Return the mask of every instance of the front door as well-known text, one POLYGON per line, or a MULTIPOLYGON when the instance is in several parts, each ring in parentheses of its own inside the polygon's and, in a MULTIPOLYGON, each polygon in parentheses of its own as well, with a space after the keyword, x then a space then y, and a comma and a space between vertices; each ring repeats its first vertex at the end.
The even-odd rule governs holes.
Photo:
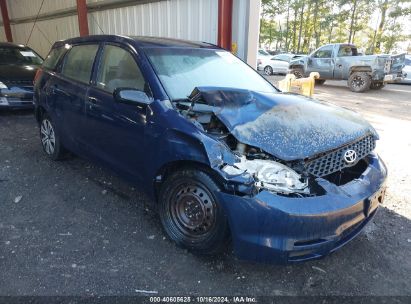
POLYGON ((313 54, 308 58, 307 65, 307 72, 308 76, 311 72, 318 72, 321 79, 332 79, 334 70, 333 49, 333 45, 327 45, 320 48, 313 54))
POLYGON ((146 115, 147 107, 143 105, 136 105, 119 103, 114 100, 113 93, 116 88, 129 88, 146 91, 148 86, 136 61, 137 55, 119 45, 106 44, 101 55, 99 67, 96 74, 96 79, 89 91, 86 101, 87 127, 89 136, 88 141, 90 148, 99 159, 108 164, 115 170, 138 179, 145 175, 142 171, 144 156, 149 151, 145 151, 144 133, 146 124, 146 115))

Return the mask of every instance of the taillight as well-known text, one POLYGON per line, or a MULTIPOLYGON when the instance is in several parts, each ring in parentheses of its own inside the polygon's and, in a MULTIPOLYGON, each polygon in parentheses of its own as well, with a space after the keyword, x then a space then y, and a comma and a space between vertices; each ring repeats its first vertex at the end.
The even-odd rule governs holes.
POLYGON ((34 86, 38 78, 40 78, 41 74, 42 74, 43 70, 39 68, 36 72, 35 76, 33 80, 33 84, 34 86))

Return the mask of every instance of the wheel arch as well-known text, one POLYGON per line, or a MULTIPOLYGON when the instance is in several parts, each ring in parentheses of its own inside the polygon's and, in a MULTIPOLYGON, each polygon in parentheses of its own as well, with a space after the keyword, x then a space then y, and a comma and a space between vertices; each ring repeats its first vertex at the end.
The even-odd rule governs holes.
POLYGON ((216 184, 222 188, 224 187, 224 179, 214 170, 207 164, 203 162, 195 160, 175 160, 164 164, 164 165, 157 170, 155 177, 153 181, 153 186, 156 203, 158 198, 161 187, 164 182, 170 175, 179 170, 189 170, 189 169, 202 171, 211 177, 216 184))
POLYGON ((42 123, 41 122, 41 119, 45 113, 47 113, 46 109, 42 106, 36 106, 35 109, 35 118, 38 124, 42 123))
POLYGON ((371 77, 372 69, 370 66, 365 65, 363 66, 354 66, 350 67, 349 72, 350 75, 355 72, 363 72, 368 73, 371 77))

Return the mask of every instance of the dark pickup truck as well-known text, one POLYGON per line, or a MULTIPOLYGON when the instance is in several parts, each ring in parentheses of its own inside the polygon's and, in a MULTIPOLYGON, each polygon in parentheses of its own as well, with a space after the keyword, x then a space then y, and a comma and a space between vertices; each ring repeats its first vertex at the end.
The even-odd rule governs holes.
POLYGON ((405 76, 402 72, 405 62, 405 55, 359 55, 356 47, 351 44, 328 44, 319 48, 309 55, 304 57, 299 58, 290 62, 289 69, 297 78, 307 76, 312 72, 318 72, 321 78, 316 80, 316 84, 322 84, 328 79, 347 80, 349 88, 355 92, 363 92, 372 89, 380 89, 384 87, 387 82, 392 82, 401 81, 405 76))

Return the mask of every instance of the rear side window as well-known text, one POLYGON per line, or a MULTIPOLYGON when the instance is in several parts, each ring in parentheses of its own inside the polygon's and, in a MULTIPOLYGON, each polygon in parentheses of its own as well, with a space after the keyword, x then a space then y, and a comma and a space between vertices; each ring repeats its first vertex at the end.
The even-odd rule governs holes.
POLYGON ((72 48, 66 56, 64 62, 62 70, 62 74, 67 77, 88 84, 90 80, 93 65, 99 45, 81 45, 72 47, 72 48))
POLYGON ((57 64, 62 56, 63 56, 66 49, 63 47, 59 47, 51 50, 46 58, 43 63, 43 67, 50 70, 55 70, 57 64))

